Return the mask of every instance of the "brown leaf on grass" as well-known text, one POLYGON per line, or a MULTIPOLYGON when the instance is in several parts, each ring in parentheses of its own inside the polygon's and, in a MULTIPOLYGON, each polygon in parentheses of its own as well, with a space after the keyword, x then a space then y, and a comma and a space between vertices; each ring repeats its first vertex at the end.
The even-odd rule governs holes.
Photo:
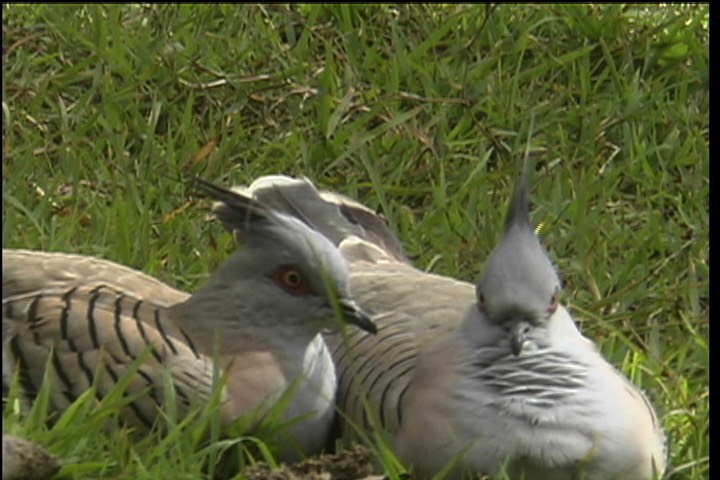
POLYGON ((184 170, 190 169, 194 167, 198 164, 204 161, 214 150, 217 145, 218 141, 213 138, 202 147, 196 153, 185 166, 184 170))

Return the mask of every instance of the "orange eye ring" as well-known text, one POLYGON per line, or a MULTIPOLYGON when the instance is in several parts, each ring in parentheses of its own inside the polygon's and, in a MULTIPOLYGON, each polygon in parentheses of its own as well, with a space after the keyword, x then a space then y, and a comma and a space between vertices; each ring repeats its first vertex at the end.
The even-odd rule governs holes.
POLYGON ((273 282, 288 293, 295 295, 302 295, 312 293, 312 290, 301 270, 293 266, 284 266, 279 269, 276 272, 272 277, 273 282))
POLYGON ((295 288, 299 287, 302 283, 303 279, 299 272, 292 270, 288 270, 282 274, 282 281, 287 287, 291 288, 295 288))

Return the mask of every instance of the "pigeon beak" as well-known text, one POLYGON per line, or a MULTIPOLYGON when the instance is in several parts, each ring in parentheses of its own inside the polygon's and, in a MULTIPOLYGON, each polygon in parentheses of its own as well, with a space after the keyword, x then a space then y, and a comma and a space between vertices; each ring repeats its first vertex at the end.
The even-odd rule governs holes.
POLYGON ((511 339, 511 348, 514 356, 519 356, 527 345, 532 342, 529 338, 529 334, 533 327, 532 323, 524 319, 520 319, 515 324, 510 331, 511 339))
POLYGON ((365 311, 358 305, 354 301, 343 299, 339 303, 341 309, 347 322, 356 326, 372 334, 377 334, 377 327, 371 319, 371 317, 369 313, 365 311))

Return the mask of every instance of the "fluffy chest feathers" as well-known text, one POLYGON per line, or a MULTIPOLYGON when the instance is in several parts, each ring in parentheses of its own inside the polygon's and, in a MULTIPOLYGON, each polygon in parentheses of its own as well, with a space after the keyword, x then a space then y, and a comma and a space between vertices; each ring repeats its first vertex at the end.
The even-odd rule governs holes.
POLYGON ((468 359, 458 390, 458 394, 476 397, 479 392, 487 392, 486 399, 480 402, 503 409, 507 413, 515 414, 532 424, 543 423, 544 416, 553 409, 568 403, 579 390, 585 387, 588 373, 588 365, 560 351, 548 348, 525 352, 516 358, 507 348, 490 346, 475 351, 468 359))
POLYGON ((394 441, 400 458, 412 458, 418 478, 429 477, 460 455, 458 471, 466 470, 494 475, 504 470, 513 478, 532 480, 574 480, 581 471, 589 480, 651 478, 652 467, 664 465, 664 447, 657 420, 642 393, 601 357, 592 343, 588 341, 571 325, 562 326, 566 333, 556 332, 548 338, 538 331, 529 346, 517 356, 512 354, 510 343, 501 329, 484 324, 482 342, 476 342, 465 330, 421 356, 411 387, 405 398, 403 424, 394 441), (424 439, 428 431, 433 431, 433 442, 424 439))
POLYGON ((294 458, 298 451, 315 451, 321 449, 327 437, 334 410, 336 376, 330 355, 322 338, 318 334, 297 357, 303 361, 291 364, 265 351, 257 351, 243 354, 241 358, 231 356, 226 358, 224 372, 228 378, 226 399, 221 411, 224 418, 232 419, 236 411, 254 411, 256 421, 267 419, 276 424, 288 424, 282 441, 283 449, 279 452, 280 458, 294 458))

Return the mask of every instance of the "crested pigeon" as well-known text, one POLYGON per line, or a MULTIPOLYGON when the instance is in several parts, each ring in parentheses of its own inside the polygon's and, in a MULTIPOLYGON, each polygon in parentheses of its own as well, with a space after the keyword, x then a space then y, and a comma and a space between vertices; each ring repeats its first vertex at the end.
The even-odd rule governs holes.
POLYGON ((51 405, 61 411, 93 384, 101 397, 134 362, 141 362, 127 390, 138 395, 121 414, 128 425, 149 429, 165 399, 163 381, 169 374, 181 409, 211 399, 216 374, 213 362, 216 358, 225 381, 219 411, 221 426, 227 427, 244 414, 260 421, 286 391, 291 395, 288 405, 283 404, 282 419, 290 423, 278 456, 288 460, 319 451, 325 444, 333 417, 336 386, 335 369, 320 331, 338 326, 338 316, 374 334, 375 327, 370 318, 349 296, 345 261, 330 241, 293 217, 275 211, 263 203, 197 179, 199 189, 218 201, 213 211, 227 229, 242 235, 242 247, 223 263, 198 290, 190 296, 132 269, 90 257, 3 249, 3 383, 5 388, 16 372, 28 398, 38 391, 47 363, 52 365, 51 405))
POLYGON ((418 478, 428 478, 446 468, 450 478, 459 478, 466 474, 506 474, 513 479, 611 479, 644 480, 660 478, 665 468, 667 452, 665 438, 654 411, 644 394, 601 356, 594 344, 580 333, 567 310, 559 302, 560 285, 556 272, 530 225, 528 199, 528 170, 525 166, 515 189, 508 211, 504 235, 489 258, 477 286, 411 268, 392 233, 383 224, 352 214, 364 208, 338 195, 316 190, 308 180, 276 176, 263 177, 240 191, 293 214, 335 242, 349 263, 351 293, 361 306, 374 312, 378 333, 375 337, 352 331, 347 338, 327 336, 340 376, 338 402, 349 429, 382 429, 389 435, 390 445, 418 478))

